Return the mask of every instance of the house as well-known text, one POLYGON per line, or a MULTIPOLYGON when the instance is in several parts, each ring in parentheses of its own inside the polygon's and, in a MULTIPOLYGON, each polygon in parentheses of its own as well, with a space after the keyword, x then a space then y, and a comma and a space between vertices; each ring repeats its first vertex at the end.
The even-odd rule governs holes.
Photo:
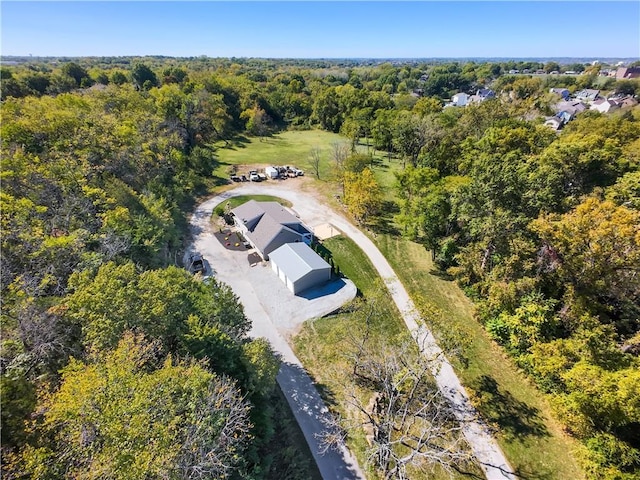
POLYGON ((478 89, 476 94, 481 100, 481 101, 492 98, 495 98, 495 92, 490 89, 483 88, 483 89, 478 89))
POLYGON ((616 79, 631 79, 640 78, 640 67, 621 67, 617 69, 617 70, 615 75, 616 79))
POLYGON ((331 279, 331 266, 319 256, 305 243, 286 243, 270 253, 270 261, 273 270, 292 293, 297 294, 312 287, 325 283, 331 279))
POLYGON ((544 125, 551 127, 554 130, 560 130, 564 125, 564 123, 562 119, 557 117, 558 116, 554 116, 546 119, 544 125))
POLYGON ((574 114, 573 116, 570 112, 564 111, 560 111, 554 116, 562 120, 563 124, 566 124, 574 118, 574 114))
POLYGON ((476 94, 469 97, 468 103, 479 103, 484 101, 488 99, 495 98, 495 92, 489 89, 479 89, 476 94))
POLYGON ((592 110, 596 110, 602 113, 607 113, 613 110, 620 108, 616 102, 610 100, 600 99, 596 99, 592 104, 590 108, 592 110))
POLYGON ((565 111, 574 116, 585 111, 588 107, 580 101, 572 100, 567 101, 563 101, 556 104, 555 108, 556 112, 561 112, 565 111))
POLYGON ((237 207, 231 211, 236 226, 246 239, 256 250, 259 255, 265 260, 269 260, 269 254, 286 243, 302 243, 311 244, 313 237, 311 230, 307 227, 295 216, 288 210, 277 202, 259 202, 252 200, 237 207))
POLYGON ((637 105, 638 105, 638 101, 633 97, 632 96, 628 96, 621 100, 621 101, 617 102, 620 106, 621 108, 628 107, 633 107, 637 105))
POLYGON ((558 95, 564 99, 565 100, 569 99, 570 94, 569 90, 565 88, 551 88, 549 92, 558 95))
POLYGON ((468 102, 469 96, 465 93, 458 93, 454 95, 453 94, 452 101, 453 105, 456 106, 466 106, 468 102))
POLYGON ((596 100, 597 99, 600 92, 599 90, 591 89, 583 89, 575 94, 576 99, 588 102, 592 102, 596 100))

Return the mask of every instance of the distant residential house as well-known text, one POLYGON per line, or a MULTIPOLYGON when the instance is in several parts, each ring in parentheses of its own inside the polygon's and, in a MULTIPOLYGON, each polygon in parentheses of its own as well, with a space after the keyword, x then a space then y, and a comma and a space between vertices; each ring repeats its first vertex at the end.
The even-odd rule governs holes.
POLYGON ((616 79, 631 79, 640 78, 640 67, 619 67, 616 72, 616 79))
POLYGON ((567 112, 573 116, 583 112, 587 109, 586 105, 580 101, 576 100, 570 100, 564 101, 557 103, 555 107, 556 112, 567 112))
POLYGON ((549 127, 556 131, 561 129, 564 125, 564 123, 562 119, 557 117, 558 116, 554 116, 552 117, 548 117, 545 122, 544 124, 549 127))
POLYGON ((288 210, 277 202, 258 202, 253 199, 231 210, 234 222, 238 229, 264 260, 268 260, 270 253, 285 244, 299 242, 311 244, 313 237, 311 230, 307 227, 295 216, 288 210))
POLYGON ((575 98, 582 101, 588 102, 592 102, 596 100, 597 99, 600 92, 599 90, 591 89, 583 89, 575 94, 575 98))
POLYGON ((466 106, 468 102, 470 96, 465 93, 456 93, 458 94, 453 95, 452 100, 453 105, 456 106, 466 106))
POLYGON ((620 108, 616 102, 610 100, 602 99, 596 99, 591 105, 590 109, 598 111, 602 113, 607 113, 613 110, 620 108))
POLYGON ((616 93, 618 94, 613 94, 607 97, 607 100, 614 102, 619 108, 632 107, 638 105, 638 102, 633 96, 621 93, 616 93))
POLYGON ((485 89, 478 89, 476 95, 478 96, 484 100, 484 99, 495 98, 495 93, 493 90, 484 88, 485 89))
POLYGON ((563 124, 565 124, 572 120, 574 117, 574 115, 567 111, 561 111, 556 114, 556 117, 562 120, 563 124))
POLYGON ((549 92, 558 95, 564 99, 566 99, 565 100, 569 98, 570 94, 569 90, 565 88, 551 88, 549 92))
POLYGON ((484 101, 488 99, 495 98, 495 92, 489 89, 479 89, 476 94, 469 97, 469 103, 479 103, 484 101))

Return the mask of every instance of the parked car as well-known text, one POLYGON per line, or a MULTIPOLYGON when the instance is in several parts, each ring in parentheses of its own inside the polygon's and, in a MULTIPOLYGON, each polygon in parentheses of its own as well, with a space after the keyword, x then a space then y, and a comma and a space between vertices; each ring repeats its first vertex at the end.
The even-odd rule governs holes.
POLYGON ((200 254, 196 253, 190 255, 189 260, 188 270, 193 274, 199 273, 204 274, 205 272, 205 266, 203 258, 200 254))
POLYGON ((262 180, 257 172, 258 171, 250 171, 249 174, 249 180, 255 182, 259 182, 262 180))

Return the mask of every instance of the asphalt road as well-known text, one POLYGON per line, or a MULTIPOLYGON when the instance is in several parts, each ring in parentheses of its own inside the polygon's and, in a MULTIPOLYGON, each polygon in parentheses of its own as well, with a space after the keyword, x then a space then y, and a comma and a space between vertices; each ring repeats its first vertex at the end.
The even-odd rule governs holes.
MULTIPOLYGON (((342 216, 332 210, 312 193, 302 191, 295 180, 275 183, 244 184, 206 201, 198 207, 191 221, 196 248, 201 250, 208 243, 206 234, 212 209, 224 200, 233 196, 259 194, 272 195, 291 201, 293 209, 306 224, 312 228, 321 224, 330 223, 356 242, 369 258, 384 281, 408 328, 423 354, 434 360, 432 372, 440 390, 457 408, 457 416, 463 427, 464 435, 488 480, 500 480, 517 478, 502 451, 475 409, 471 404, 467 393, 431 333, 426 327, 419 325, 417 311, 406 290, 385 258, 369 238, 342 216)), ((267 337, 277 351, 281 352, 286 362, 278 376, 278 381, 296 416, 325 479, 364 478, 355 461, 346 449, 327 462, 325 457, 318 454, 317 433, 323 431, 322 417, 326 409, 308 376, 286 342, 279 334, 273 338, 275 328, 269 329, 268 315, 248 310, 247 315, 254 322, 259 319, 265 326, 264 332, 257 332, 267 337), (310 406, 299 402, 301 390, 296 387, 303 378, 310 383, 305 386, 302 400, 315 398, 310 406), (323 463, 329 463, 323 470, 323 463)), ((241 298, 246 309, 248 304, 241 298)))

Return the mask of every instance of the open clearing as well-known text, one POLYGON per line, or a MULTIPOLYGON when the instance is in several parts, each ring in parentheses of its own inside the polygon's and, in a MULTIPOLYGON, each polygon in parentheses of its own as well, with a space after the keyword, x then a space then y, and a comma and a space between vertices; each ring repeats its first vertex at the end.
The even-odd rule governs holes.
POLYGON ((331 158, 332 144, 337 143, 345 143, 349 141, 338 134, 317 130, 309 130, 305 131, 287 131, 262 138, 248 137, 241 137, 232 141, 230 146, 226 146, 224 142, 218 142, 216 152, 221 165, 213 172, 217 177, 227 178, 230 174, 230 169, 236 166, 263 165, 261 166, 275 165, 279 166, 290 165, 303 169, 307 177, 312 175, 310 164, 310 154, 313 148, 319 148, 321 159, 321 179, 326 178, 330 175, 331 171, 329 159, 331 158))

